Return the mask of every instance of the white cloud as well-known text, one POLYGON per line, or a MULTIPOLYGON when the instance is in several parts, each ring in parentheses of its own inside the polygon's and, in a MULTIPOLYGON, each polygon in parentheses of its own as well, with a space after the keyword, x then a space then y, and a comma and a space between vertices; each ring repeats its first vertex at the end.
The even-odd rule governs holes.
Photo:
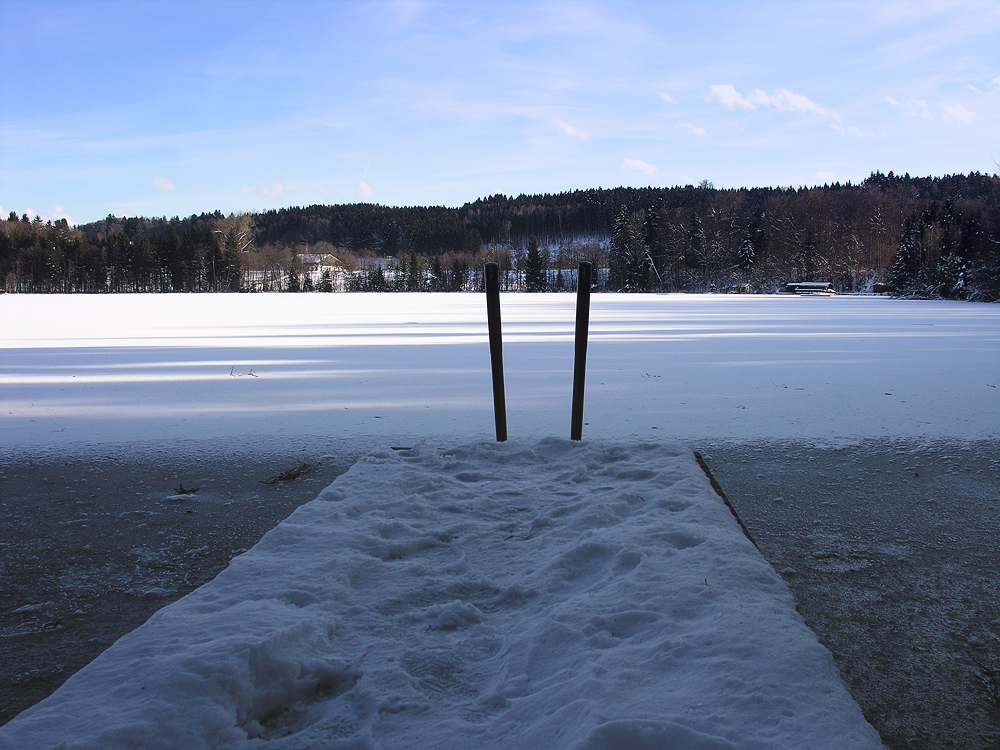
POLYGON ((762 89, 755 89, 749 96, 750 101, 759 105, 771 107, 783 112, 798 112, 814 114, 824 118, 839 120, 839 115, 833 110, 820 106, 810 99, 787 89, 776 89, 772 95, 768 95, 762 89))
POLYGON ((425 13, 426 9, 426 3, 415 0, 395 0, 389 4, 392 17, 399 24, 407 24, 411 23, 425 13))
POLYGON ((742 109, 755 109, 756 105, 744 98, 734 86, 727 84, 721 85, 712 85, 706 97, 706 101, 718 101, 729 109, 741 108, 742 109))
POLYGON ((830 127, 836 130, 843 135, 848 135, 860 137, 874 137, 876 133, 866 130, 853 126, 845 127, 841 126, 836 123, 830 123, 830 127))
POLYGON ((255 186, 241 188, 241 192, 249 194, 255 194, 260 195, 270 200, 277 200, 282 194, 284 190, 283 186, 278 183, 273 183, 272 185, 262 188, 255 186))
POLYGON ((959 104, 943 104, 942 107, 945 113, 945 117, 957 120, 965 124, 969 122, 975 117, 975 113, 967 109, 963 106, 959 104))
POLYGON ((1000 90, 1000 77, 996 77, 991 81, 990 88, 1000 90))
POLYGON ((677 102, 676 98, 665 92, 660 92, 659 94, 660 98, 669 103, 675 103, 677 102))
POLYGON ((658 170, 656 166, 640 160, 631 159, 625 158, 621 169, 641 172, 646 175, 651 179, 656 179, 658 175, 658 170))
POLYGON ((769 94, 758 88, 752 90, 745 98, 732 84, 712 85, 706 97, 706 101, 717 101, 730 109, 739 108, 749 110, 759 107, 767 107, 783 112, 796 112, 815 115, 827 119, 839 120, 840 116, 836 111, 821 106, 807 97, 787 89, 780 88, 769 94))
POLYGON ((572 125, 570 125, 558 119, 553 118, 552 122, 556 126, 558 130, 564 134, 582 141, 589 141, 589 135, 582 129, 572 125))
POLYGON ((698 137, 703 137, 708 134, 704 127, 682 121, 678 121, 678 126, 679 126, 687 130, 694 135, 698 137))
POLYGON ((357 183, 354 193, 356 197, 362 200, 369 200, 375 197, 376 193, 370 185, 363 180, 362 180, 357 183))
POLYGON ((63 206, 56 204, 50 214, 50 216, 53 221, 61 219, 65 219, 70 225, 76 225, 77 223, 75 219, 64 210, 63 206))
POLYGON ((887 103, 894 106, 898 105, 898 101, 894 98, 891 96, 887 96, 886 99, 887 103))
MULTIPOLYGON (((963 124, 967 124, 975 118, 975 113, 960 104, 941 104, 931 103, 924 99, 911 99, 903 103, 904 110, 912 116, 928 119, 940 118, 955 120, 963 124)), ((900 104, 890 97, 886 99, 895 105, 900 104)))
POLYGON ((177 189, 172 182, 167 176, 160 174, 155 174, 152 180, 152 184, 155 189, 159 191, 176 191, 177 189))
MULTIPOLYGON (((56 204, 51 211, 37 211, 30 206, 20 213, 27 214, 29 218, 33 220, 37 217, 44 221, 57 221, 61 219, 65 219, 69 225, 76 225, 78 222, 71 215, 67 213, 62 205, 56 204)), ((8 211, 1 216, 6 220, 8 211)))
POLYGON ((927 101, 923 99, 917 99, 915 100, 908 100, 906 103, 907 110, 912 114, 929 120, 933 116, 927 101))

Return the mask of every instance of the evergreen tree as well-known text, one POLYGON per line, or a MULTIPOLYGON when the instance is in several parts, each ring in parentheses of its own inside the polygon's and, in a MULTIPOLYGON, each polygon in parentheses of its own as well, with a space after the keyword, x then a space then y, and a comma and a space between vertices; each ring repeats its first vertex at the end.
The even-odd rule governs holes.
POLYGON ((293 252, 286 268, 287 283, 286 284, 286 291, 296 293, 302 291, 300 278, 301 266, 297 255, 293 252))
POLYGON ((626 205, 622 204, 614 224, 607 256, 608 271, 607 288, 612 291, 626 291, 629 279, 629 265, 633 254, 634 238, 628 209, 626 205))
POLYGON ((324 292, 333 292, 333 286, 331 273, 329 268, 324 268, 322 272, 319 287, 319 291, 324 292))
POLYGON ((664 197, 659 195, 653 205, 648 208, 643 223, 643 242, 648 258, 649 265, 657 288, 664 289, 667 270, 668 242, 666 219, 667 204, 664 197))
POLYGON ((530 292, 545 292, 547 287, 546 278, 546 265, 537 240, 533 235, 529 240, 527 253, 525 259, 525 291, 530 292))
POLYGON ((432 257, 431 266, 431 291, 439 292, 448 290, 448 280, 446 274, 442 265, 440 255, 436 254, 432 257))
POLYGON ((889 268, 887 275, 887 285, 898 295, 912 292, 915 287, 921 264, 920 250, 922 230, 919 219, 914 215, 905 220, 902 229, 899 248, 889 268))
POLYGON ((365 291, 370 291, 383 292, 389 290, 389 285, 386 278, 385 273, 380 263, 376 263, 366 272, 366 280, 365 291))
POLYGON ((744 278, 748 281, 755 264, 755 255, 753 243, 750 236, 746 234, 737 250, 737 263, 744 274, 744 278))
POLYGON ((765 262, 767 258, 768 242, 768 236, 765 221, 764 211, 757 211, 748 226, 747 235, 750 241, 753 254, 753 267, 758 267, 765 262))
POLYGON ((796 258, 800 265, 804 281, 811 281, 815 280, 816 270, 816 255, 817 245, 815 233, 812 227, 808 227, 796 258))
POLYGON ((627 207, 623 204, 616 219, 608 253, 608 267, 609 271, 607 285, 610 290, 631 292, 648 291, 651 272, 649 257, 640 234, 640 226, 628 211, 627 207))
POLYGON ((469 265, 463 256, 457 256, 453 258, 450 269, 448 281, 448 291, 462 291, 468 281, 469 271, 469 265))
POLYGON ((419 259, 414 251, 411 251, 406 274, 405 273, 406 280, 405 285, 406 291, 422 291, 423 285, 423 277, 422 268, 419 259))
POLYGON ((967 271, 965 262, 954 252, 939 258, 935 271, 936 281, 936 293, 944 299, 965 299, 967 295, 966 279, 967 271))
MULTIPOLYGON (((701 218, 697 211, 692 211, 686 234, 686 249, 683 259, 684 266, 688 272, 687 286, 691 283, 690 272, 701 271, 703 276, 707 266, 707 242, 701 218)), ((706 279, 702 278, 703 284, 706 279)))

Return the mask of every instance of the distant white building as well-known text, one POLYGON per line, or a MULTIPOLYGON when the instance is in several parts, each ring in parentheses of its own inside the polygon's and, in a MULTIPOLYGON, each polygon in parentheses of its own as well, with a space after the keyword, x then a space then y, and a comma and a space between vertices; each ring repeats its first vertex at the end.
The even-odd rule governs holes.
POLYGON ((335 290, 342 290, 344 277, 347 271, 343 263, 335 256, 331 254, 299 253, 296 257, 303 275, 311 280, 314 286, 318 287, 324 271, 329 271, 331 279, 335 290))

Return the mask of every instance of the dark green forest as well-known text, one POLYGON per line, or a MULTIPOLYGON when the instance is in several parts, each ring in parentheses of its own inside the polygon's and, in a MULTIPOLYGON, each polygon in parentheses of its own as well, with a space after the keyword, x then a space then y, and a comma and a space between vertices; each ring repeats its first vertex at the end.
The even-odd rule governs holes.
POLYGON ((78 227, 11 214, 0 222, 0 277, 7 293, 263 291, 460 291, 481 289, 483 262, 498 261, 505 289, 535 291, 571 289, 577 264, 584 259, 596 264, 599 291, 733 291, 770 292, 790 281, 828 281, 840 292, 886 292, 901 296, 997 301, 1000 297, 1000 175, 979 174, 917 177, 875 173, 859 184, 835 184, 818 187, 716 189, 709 183, 668 188, 599 188, 548 195, 492 196, 458 207, 392 207, 369 204, 297 206, 252 214, 203 214, 182 218, 108 218, 78 227))

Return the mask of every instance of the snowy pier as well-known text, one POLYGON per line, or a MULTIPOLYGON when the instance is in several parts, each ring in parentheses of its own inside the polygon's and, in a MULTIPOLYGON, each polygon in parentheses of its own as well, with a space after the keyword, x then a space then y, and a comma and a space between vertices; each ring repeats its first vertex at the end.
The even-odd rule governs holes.
POLYGON ((0 748, 258 748, 262 739, 273 748, 698 748, 878 748, 882 745, 841 682, 830 656, 800 619, 786 585, 743 534, 687 448, 654 444, 582 442, 549 438, 536 442, 482 443, 375 450, 237 559, 213 581, 162 610, 66 682, 57 692, 0 729, 0 748))

